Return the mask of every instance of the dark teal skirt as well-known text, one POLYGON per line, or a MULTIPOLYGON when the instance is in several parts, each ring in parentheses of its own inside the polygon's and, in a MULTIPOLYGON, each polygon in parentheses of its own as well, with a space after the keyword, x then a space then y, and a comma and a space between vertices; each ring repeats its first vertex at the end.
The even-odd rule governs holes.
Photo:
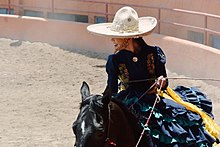
MULTIPOLYGON (((151 135, 153 141, 154 147, 162 147, 166 146, 175 147, 189 147, 193 146, 198 147, 211 147, 216 140, 206 131, 201 117, 197 114, 188 110, 181 105, 171 100, 161 97, 161 99, 156 105, 154 109, 148 125, 146 128, 145 125, 152 109, 153 104, 156 98, 156 94, 146 95, 138 100, 144 92, 129 89, 119 93, 116 98, 121 100, 140 121, 141 125, 145 131, 151 135)), ((212 105, 211 101, 207 99, 205 95, 201 93, 198 89, 194 88, 188 88, 180 86, 174 90, 181 96, 184 101, 190 102, 196 105, 204 110, 209 116, 213 117, 212 112, 212 105)))

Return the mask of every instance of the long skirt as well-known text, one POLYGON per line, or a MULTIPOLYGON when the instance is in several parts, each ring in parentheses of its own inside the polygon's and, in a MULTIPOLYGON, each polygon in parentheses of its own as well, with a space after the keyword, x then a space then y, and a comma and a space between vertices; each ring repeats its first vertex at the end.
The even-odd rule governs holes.
MULTIPOLYGON (((157 102, 155 108, 154 108, 147 127, 145 125, 149 116, 156 98, 156 94, 153 94, 142 96, 144 92, 142 92, 135 90, 129 89, 120 92, 116 97, 116 98, 121 100, 138 119, 141 125, 146 132, 150 134, 153 142, 153 146, 158 147, 204 147, 208 147, 212 146, 216 139, 211 136, 206 130, 202 119, 199 114, 197 114, 188 110, 183 106, 170 99, 160 97, 160 101, 157 102)), ((187 88, 182 86, 178 86, 175 90, 180 96, 184 101, 189 102, 194 104, 198 107, 202 109, 211 117, 213 117, 212 112, 212 103, 206 97, 202 92, 195 88, 187 88)))

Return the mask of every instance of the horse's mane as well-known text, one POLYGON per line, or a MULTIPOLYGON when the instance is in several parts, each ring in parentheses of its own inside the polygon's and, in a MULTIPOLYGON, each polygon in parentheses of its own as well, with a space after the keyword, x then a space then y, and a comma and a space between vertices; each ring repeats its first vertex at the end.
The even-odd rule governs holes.
MULTIPOLYGON (((111 101, 119 106, 125 115, 126 117, 129 121, 129 122, 133 128, 133 130, 135 130, 134 132, 136 133, 134 134, 136 139, 138 140, 140 136, 143 129, 140 124, 138 119, 133 115, 125 105, 126 104, 124 104, 120 101, 114 98, 112 99, 111 100, 111 101)), ((147 145, 149 140, 146 140, 148 139, 144 136, 143 136, 139 146, 145 146, 147 145)))

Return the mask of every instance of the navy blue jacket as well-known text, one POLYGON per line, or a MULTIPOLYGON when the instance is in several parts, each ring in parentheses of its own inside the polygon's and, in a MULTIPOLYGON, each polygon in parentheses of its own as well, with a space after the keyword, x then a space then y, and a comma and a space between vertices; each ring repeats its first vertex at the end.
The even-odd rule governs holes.
POLYGON ((152 79, 150 78, 155 79, 162 75, 166 78, 167 75, 165 67, 166 59, 165 55, 160 47, 154 46, 150 46, 146 45, 145 47, 140 50, 138 54, 134 54, 133 52, 126 50, 121 50, 115 54, 110 55, 108 58, 106 66, 106 71, 108 75, 108 79, 107 84, 109 85, 112 90, 113 94, 117 94, 119 87, 122 86, 124 90, 128 88, 140 91, 145 91, 153 84, 155 80, 148 81, 129 84, 127 83, 130 81, 139 80, 152 79), (121 85, 118 84, 118 80, 120 80, 121 85))

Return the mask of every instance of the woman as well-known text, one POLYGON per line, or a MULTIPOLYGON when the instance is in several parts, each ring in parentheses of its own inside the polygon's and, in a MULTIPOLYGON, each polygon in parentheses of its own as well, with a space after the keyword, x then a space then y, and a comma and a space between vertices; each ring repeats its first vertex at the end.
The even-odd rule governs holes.
MULTIPOLYGON (((138 18, 137 12, 132 7, 123 7, 117 11, 117 12, 112 23, 97 24, 88 26, 88 31, 92 33, 112 37, 111 41, 113 42, 115 49, 115 53, 109 56, 106 66, 106 70, 108 74, 108 79, 107 83, 109 87, 111 87, 115 98, 120 99, 134 114, 140 121, 140 123, 148 133, 152 136, 153 146, 176 146, 180 147, 193 146, 212 146, 215 141, 216 143, 216 138, 206 131, 202 118, 196 113, 189 111, 183 106, 170 99, 166 99, 162 97, 158 97, 157 88, 164 90, 168 87, 168 81, 163 77, 167 77, 165 66, 166 58, 161 48, 156 46, 150 46, 146 44, 142 37, 149 34, 156 26, 157 22, 155 18, 151 17, 144 17, 138 18), (145 125, 150 115, 151 115, 149 123, 147 123, 147 128, 145 125), (118 87, 118 80, 120 80, 120 84, 118 87), (155 100, 157 103, 154 108, 155 100), (151 110, 153 110, 152 116, 151 114, 151 110)), ((203 100, 204 104, 209 101, 203 100)))
MULTIPOLYGON (((113 38, 111 39, 115 47, 116 54, 110 55, 107 62, 106 68, 108 75, 108 84, 112 89, 113 94, 117 94, 118 90, 118 76, 121 82, 121 89, 134 89, 137 91, 145 91, 150 88, 150 86, 154 83, 156 78, 160 76, 167 77, 165 66, 166 59, 164 54, 160 47, 156 47, 148 46, 144 41, 142 37, 137 38, 113 38), (152 79, 148 81, 140 81, 134 82, 137 80, 142 80, 145 79, 152 79), (134 83, 128 83, 129 81, 134 83)), ((165 89, 169 82, 164 79, 162 88, 165 89)), ((156 93, 156 84, 155 87, 151 88, 148 93, 156 93)))

